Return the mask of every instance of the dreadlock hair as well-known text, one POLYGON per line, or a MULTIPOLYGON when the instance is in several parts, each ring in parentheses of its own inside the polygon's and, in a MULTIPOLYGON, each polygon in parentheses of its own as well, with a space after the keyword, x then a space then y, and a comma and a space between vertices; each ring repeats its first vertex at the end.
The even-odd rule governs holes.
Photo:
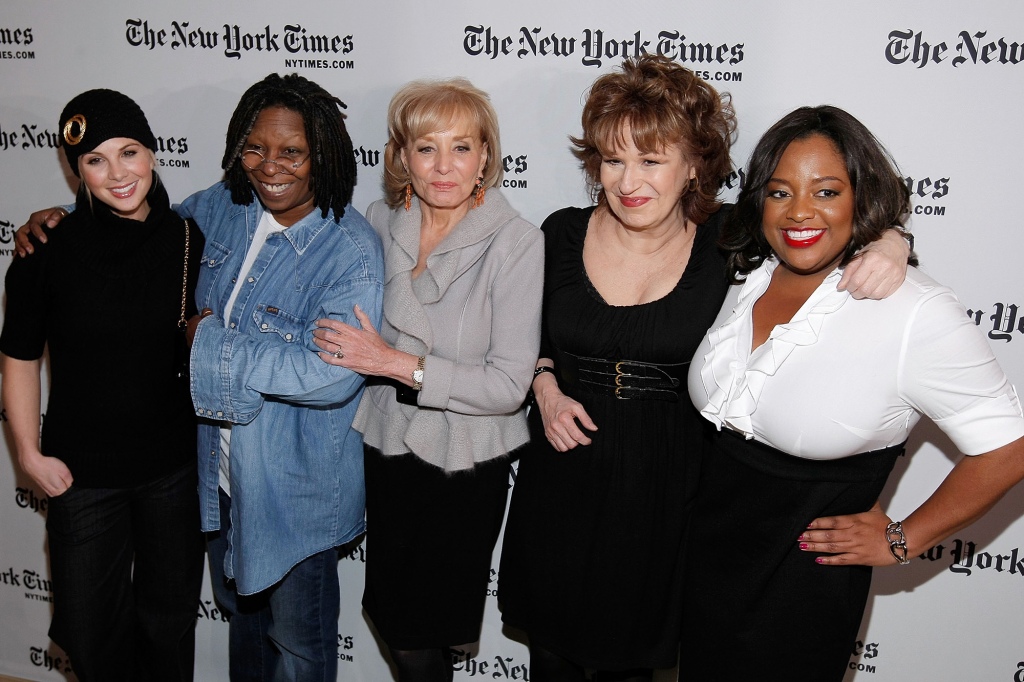
POLYGON ((352 142, 344 123, 345 115, 341 112, 347 105, 314 82, 296 74, 286 75, 271 74, 250 87, 242 96, 232 115, 227 131, 225 152, 222 161, 226 185, 230 191, 233 204, 250 205, 256 196, 239 160, 248 136, 259 114, 265 109, 278 106, 294 111, 302 116, 310 155, 310 183, 316 205, 325 219, 332 209, 335 222, 339 221, 351 200, 356 182, 356 167, 352 142))

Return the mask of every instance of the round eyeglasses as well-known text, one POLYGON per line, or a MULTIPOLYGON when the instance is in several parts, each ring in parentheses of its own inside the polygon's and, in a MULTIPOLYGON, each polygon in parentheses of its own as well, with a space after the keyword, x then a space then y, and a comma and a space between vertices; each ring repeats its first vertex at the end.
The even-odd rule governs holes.
POLYGON ((265 164, 272 164, 276 166, 279 172, 291 175, 308 160, 310 154, 300 155, 290 155, 282 156, 272 159, 268 159, 260 152, 256 150, 247 150, 241 154, 240 160, 243 166, 250 171, 256 171, 265 164))

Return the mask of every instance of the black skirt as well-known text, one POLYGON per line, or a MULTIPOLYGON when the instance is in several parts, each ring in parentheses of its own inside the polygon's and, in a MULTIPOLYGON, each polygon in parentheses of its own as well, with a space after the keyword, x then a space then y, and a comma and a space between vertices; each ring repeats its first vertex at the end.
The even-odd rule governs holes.
POLYGON ((365 449, 367 525, 367 554, 363 605, 384 642, 392 648, 404 650, 437 648, 474 642, 479 638, 488 585, 491 575, 491 557, 501 526, 508 494, 510 455, 491 460, 464 472, 447 473, 411 454, 387 457, 368 445, 365 449))
POLYGON ((821 566, 814 561, 820 554, 799 550, 797 538, 815 517, 866 512, 877 500, 903 445, 835 460, 818 461, 794 457, 756 441, 746 440, 729 430, 717 434, 704 462, 687 542, 680 680, 743 680, 754 671, 771 669, 788 682, 825 682, 842 680, 856 637, 870 586, 870 566, 821 566))

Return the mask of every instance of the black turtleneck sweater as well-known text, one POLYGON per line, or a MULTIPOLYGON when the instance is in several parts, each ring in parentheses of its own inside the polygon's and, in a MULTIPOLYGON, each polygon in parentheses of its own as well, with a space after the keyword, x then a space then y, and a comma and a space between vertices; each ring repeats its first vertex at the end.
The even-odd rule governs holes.
MULTIPOLYGON (((76 210, 49 233, 47 244, 36 243, 33 256, 14 259, 6 275, 7 308, 0 340, 0 351, 15 359, 36 360, 49 345, 50 391, 42 429, 41 452, 62 459, 74 475, 74 485, 89 488, 124 488, 151 481, 196 460, 195 418, 186 377, 177 378, 176 360, 182 358, 182 336, 177 327, 180 313, 186 237, 184 221, 171 210, 164 186, 156 182, 148 197, 150 212, 145 222, 120 218, 101 202, 79 199, 76 210)), ((204 244, 200 230, 190 222, 189 273, 186 319, 195 313, 194 288, 204 244)))

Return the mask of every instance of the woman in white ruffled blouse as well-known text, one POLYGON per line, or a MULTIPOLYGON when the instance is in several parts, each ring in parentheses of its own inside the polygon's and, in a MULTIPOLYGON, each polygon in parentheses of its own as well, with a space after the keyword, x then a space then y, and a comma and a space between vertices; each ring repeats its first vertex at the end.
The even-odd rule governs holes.
POLYGON ((893 224, 902 225, 909 211, 909 194, 886 152, 862 124, 840 108, 824 107, 796 109, 771 128, 754 149, 743 192, 723 235, 733 279, 741 278, 691 364, 688 389, 697 408, 719 429, 705 463, 690 532, 682 660, 693 679, 739 679, 767 659, 791 681, 841 681, 866 603, 871 567, 902 563, 976 520, 1024 476, 1024 421, 1019 400, 984 339, 951 291, 912 267, 902 288, 884 301, 856 301, 833 285, 853 253, 893 224), (922 414, 932 418, 965 454, 933 495, 902 522, 891 522, 877 499, 908 435, 922 414))

